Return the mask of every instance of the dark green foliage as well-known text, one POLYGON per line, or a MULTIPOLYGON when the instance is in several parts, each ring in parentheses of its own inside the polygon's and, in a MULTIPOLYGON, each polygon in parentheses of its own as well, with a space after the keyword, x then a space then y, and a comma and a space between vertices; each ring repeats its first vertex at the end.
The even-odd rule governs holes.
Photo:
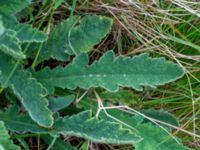
MULTIPOLYGON (((179 65, 161 58, 153 58, 146 54, 140 54, 132 57, 120 55, 116 56, 115 51, 109 51, 104 54, 97 60, 91 63, 89 52, 108 35, 111 30, 113 19, 104 16, 90 15, 81 16, 73 15, 53 26, 54 12, 64 1, 62 0, 50 3, 44 0, 39 17, 43 9, 49 8, 50 12, 45 12, 48 16, 38 22, 43 26, 37 26, 37 18, 30 21, 34 23, 28 24, 28 21, 18 20, 15 14, 30 6, 32 0, 0 0, 0 92, 2 100, 0 114, 0 149, 16 150, 21 149, 10 140, 6 129, 15 134, 30 134, 40 135, 44 142, 50 145, 52 149, 75 149, 69 144, 64 142, 60 137, 65 136, 73 136, 80 137, 92 142, 110 144, 130 144, 137 150, 183 150, 187 148, 182 145, 171 134, 172 129, 168 130, 168 127, 153 123, 137 114, 132 115, 116 110, 110 110, 106 111, 113 117, 107 115, 101 111, 98 117, 93 115, 98 111, 97 103, 89 101, 76 104, 86 95, 80 96, 84 91, 97 88, 102 91, 100 95, 105 99, 112 103, 113 101, 126 104, 126 100, 134 100, 133 90, 142 91, 144 86, 156 87, 176 80, 182 77, 184 73, 183 69, 179 65), (12 100, 9 99, 8 92, 13 96, 12 100), (50 28, 49 34, 44 33, 42 30, 46 31, 50 28), (44 60, 54 59, 49 63, 44 60), (110 94, 108 92, 119 92, 110 94), (75 110, 70 112, 70 108, 75 110), (47 27, 42 27, 46 25, 47 20, 47 27), (36 69, 34 65, 38 65, 36 69)), ((172 115, 162 110, 147 109, 149 110, 137 110, 149 117, 177 126, 179 125, 177 119, 172 115)), ((98 94, 95 91, 99 103, 98 94)), ((128 102, 127 104, 133 104, 133 102, 128 102)))

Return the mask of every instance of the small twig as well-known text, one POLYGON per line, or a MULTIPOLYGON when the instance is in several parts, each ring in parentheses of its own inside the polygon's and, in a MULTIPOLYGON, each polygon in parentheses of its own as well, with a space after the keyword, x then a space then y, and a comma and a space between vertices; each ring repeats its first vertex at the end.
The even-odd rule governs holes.
POLYGON ((76 104, 79 103, 88 92, 90 90, 86 90, 77 100, 76 98, 76 104))
POLYGON ((53 147, 53 146, 57 138, 56 136, 55 136, 52 141, 48 148, 46 149, 49 150, 53 147))

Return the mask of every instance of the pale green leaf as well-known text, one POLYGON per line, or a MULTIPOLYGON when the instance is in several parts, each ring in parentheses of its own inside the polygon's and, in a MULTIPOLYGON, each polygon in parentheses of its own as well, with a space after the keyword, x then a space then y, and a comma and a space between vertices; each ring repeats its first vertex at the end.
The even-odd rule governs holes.
POLYGON ((21 43, 26 42, 43 42, 47 40, 47 36, 41 31, 40 31, 36 28, 32 28, 32 26, 28 24, 25 24, 19 23, 13 28, 16 32, 16 35, 20 41, 21 43))
POLYGON ((90 16, 88 15, 83 18, 75 22, 76 23, 71 29, 68 37, 67 48, 65 51, 66 53, 71 54, 79 54, 84 52, 88 52, 97 44, 101 41, 101 39, 107 35, 111 29, 112 23, 112 19, 110 18, 105 17, 101 16, 90 16))
MULTIPOLYGON (((125 112, 120 111, 115 109, 110 109, 112 110, 107 110, 107 113, 112 116, 124 123, 120 123, 125 127, 127 127, 135 131, 137 131, 136 133, 142 137, 144 139, 142 141, 134 145, 135 147, 136 145, 136 150, 173 150, 188 150, 187 148, 182 145, 178 139, 177 139, 175 141, 175 137, 168 131, 162 129, 164 128, 159 127, 153 123, 146 123, 146 122, 142 116, 136 115, 131 115, 125 112), (177 140, 178 144, 176 141, 177 140)), ((116 122, 117 121, 109 117, 102 111, 99 116, 99 117, 104 119, 108 121, 116 122)), ((90 102, 87 100, 82 100, 81 103, 84 109, 90 109, 90 102)), ((167 119, 168 123, 172 123, 174 118, 169 115, 171 114, 161 114, 164 116, 167 116, 167 119)), ((96 102, 93 102, 93 107, 92 107, 94 114, 97 110, 98 108, 96 102)), ((158 113, 158 116, 154 118, 158 118, 162 115, 158 113)), ((145 111, 150 113, 150 111, 145 111)))
POLYGON ((2 12, 6 14, 13 14, 18 12, 27 7, 31 2, 31 0, 0 0, 0 12, 2 12))
POLYGON ((16 32, 16 36, 19 40, 20 43, 29 42, 43 42, 47 40, 47 35, 41 31, 40 32, 37 28, 33 28, 30 24, 21 23, 20 24, 17 20, 15 16, 5 15, 7 14, 2 14, 2 17, 3 23, 5 27, 5 28, 13 30, 16 32))
POLYGON ((189 150, 189 148, 185 147, 177 140, 177 142, 172 136, 174 135, 169 134, 165 131, 159 127, 156 126, 149 123, 145 124, 142 124, 136 127, 139 132, 138 134, 145 139, 135 145, 136 150, 189 150))
POLYGON ((16 146, 18 145, 13 144, 13 143, 10 139, 9 135, 4 125, 4 122, 2 121, 0 121, 0 150, 20 150, 20 147, 16 146))
MULTIPOLYGON (((143 119, 138 115, 132 116, 128 114, 118 110, 109 110, 108 113, 116 118, 121 121, 122 121, 124 126, 132 128, 132 129, 137 131, 137 135, 142 136, 140 137, 144 139, 142 141, 134 145, 136 149, 137 150, 189 150, 189 149, 183 146, 179 140, 174 137, 173 136, 170 132, 152 123, 146 123, 142 121, 143 119)), ((101 112, 100 117, 107 120, 114 121, 114 120, 106 116, 105 113, 101 112)))
POLYGON ((70 116, 72 117, 67 117, 60 119, 55 122, 54 127, 55 131, 52 132, 52 134, 57 134, 59 133, 63 135, 67 135, 81 137, 88 139, 94 142, 101 143, 123 144, 133 144, 137 143, 142 140, 141 139, 140 137, 136 135, 134 131, 129 130, 123 127, 116 123, 111 122, 104 120, 99 120, 95 117, 91 118, 89 110, 85 112, 82 112, 76 115, 70 116))
POLYGON ((6 87, 9 86, 13 89, 14 93, 19 99, 33 120, 37 122, 40 126, 48 127, 52 126, 53 122, 52 113, 48 108, 48 101, 45 97, 47 93, 46 90, 36 79, 32 78, 30 73, 20 68, 16 70, 7 86, 3 84, 6 80, 16 62, 14 61, 9 57, 1 53, 0 54, 0 72, 1 70, 0 79, 1 84, 6 87))
POLYGON ((131 131, 127 128, 123 127, 117 123, 114 123, 110 121, 106 120, 99 120, 95 117, 91 117, 89 112, 88 111, 79 113, 80 114, 73 115, 69 117, 67 116, 63 118, 59 118, 55 119, 55 122, 52 128, 50 129, 43 128, 34 123, 27 114, 23 114, 19 113, 19 110, 15 107, 10 107, 10 108, 5 111, 7 112, 4 112, 0 111, 0 120, 4 121, 6 126, 9 130, 21 133, 27 132, 38 133, 43 134, 48 133, 54 136, 60 134, 70 136, 75 136, 85 138, 94 142, 103 143, 126 144, 134 144, 140 141, 141 139, 140 137, 136 135, 135 131, 131 131))
POLYGON ((49 108, 54 112, 56 112, 68 106, 73 102, 75 97, 73 96, 75 95, 69 95, 67 96, 52 97, 49 98, 49 108))
POLYGON ((47 93, 46 94, 46 89, 35 79, 30 76, 32 75, 28 72, 23 70, 18 70, 20 71, 16 71, 14 77, 13 75, 12 84, 12 88, 15 94, 19 99, 25 108, 28 112, 32 119, 38 123, 40 125, 46 127, 51 127, 53 124, 52 112, 48 109, 48 101, 45 97, 47 93))
MULTIPOLYGON (((66 44, 68 40, 68 35, 69 31, 72 27, 74 23, 77 19, 78 18, 77 16, 66 20, 66 21, 60 23, 55 26, 51 32, 47 41, 44 43, 43 44, 40 54, 38 58, 37 63, 39 63, 45 60, 47 60, 51 58, 63 61, 67 61, 68 59, 68 53, 67 55, 64 51, 66 50, 66 44)), ((36 52, 38 47, 38 45, 32 45, 30 51, 29 52, 32 57, 32 53, 36 52)))
MULTIPOLYGON (((54 28, 51 32, 47 41, 43 45, 41 52, 38 59, 38 63, 39 63, 45 60, 52 58, 57 60, 66 61, 68 57, 68 54, 72 55, 73 54, 78 54, 84 52, 89 52, 93 47, 94 46, 100 42, 102 38, 106 36, 109 32, 111 28, 112 24, 112 19, 106 17, 100 16, 88 16, 81 18, 77 16, 74 16, 69 18, 65 21, 60 23, 54 27, 54 28)), ((33 48, 35 51, 37 47, 34 46, 33 48)))
POLYGON ((2 23, 3 21, 3 26, 8 29, 9 28, 14 28, 15 26, 14 25, 18 23, 17 19, 14 15, 4 14, 6 13, 1 13, 0 16, 1 14, 2 23))
POLYGON ((105 54, 101 57, 99 61, 94 62, 93 64, 88 66, 88 58, 86 54, 79 55, 72 63, 65 67, 57 67, 51 70, 50 68, 46 68, 34 74, 34 75, 48 90, 51 94, 54 90, 54 87, 59 87, 63 88, 74 89, 78 87, 85 89, 92 87, 101 87, 106 89, 110 91, 117 91, 119 88, 119 86, 126 87, 131 87, 136 90, 141 91, 143 86, 149 86, 153 87, 174 81, 179 78, 183 76, 183 69, 176 64, 170 62, 166 62, 164 58, 152 58, 147 55, 149 54, 143 54, 133 57, 127 57, 119 56, 115 59, 114 54, 111 50, 105 54))
POLYGON ((27 113, 19 113, 19 108, 18 110, 17 106, 10 106, 5 112, 1 111, 0 112, 0 120, 4 122, 7 129, 8 129, 15 132, 22 133, 30 132, 35 133, 46 133, 49 131, 45 128, 43 128, 39 126, 34 122, 33 121, 27 113))
POLYGON ((26 57, 23 53, 21 49, 20 42, 18 38, 16 36, 16 32, 12 30, 8 30, 4 31, 4 32, 2 36, 0 36, 0 50, 8 55, 9 55, 15 58, 20 59, 24 59, 26 57))

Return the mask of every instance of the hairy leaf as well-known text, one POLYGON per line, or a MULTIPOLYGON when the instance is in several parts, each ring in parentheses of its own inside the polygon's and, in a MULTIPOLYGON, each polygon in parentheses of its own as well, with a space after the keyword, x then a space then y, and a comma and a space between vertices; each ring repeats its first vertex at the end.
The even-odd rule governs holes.
MULTIPOLYGON (((48 101, 45 97, 47 93, 46 90, 36 79, 32 78, 30 73, 29 72, 19 68, 15 72, 15 73, 10 80, 8 84, 13 90, 15 94, 19 99, 28 112, 32 119, 37 122, 40 126, 48 127, 52 126, 53 122, 52 113, 48 108, 48 101)), ((14 66, 16 62, 14 61, 9 57, 5 55, 0 53, 0 70, 1 72, 0 77, 0 81, 5 87, 8 86, 3 84, 6 80, 14 66)))
POLYGON ((26 71, 20 70, 21 71, 17 71, 13 77, 12 82, 13 85, 12 88, 15 94, 20 100, 23 105, 29 113, 29 114, 33 120, 37 122, 40 125, 46 127, 51 127, 53 123, 52 113, 48 108, 48 100, 45 98, 46 94, 46 90, 38 81, 31 77, 30 73, 26 71))
MULTIPOLYGON (((42 47, 41 52, 38 58, 38 62, 36 63, 39 63, 45 60, 47 60, 51 58, 59 60, 64 61, 68 60, 68 55, 64 52, 66 49, 66 44, 68 40, 68 35, 69 31, 72 27, 74 23, 78 17, 76 16, 71 18, 65 21, 60 23, 54 27, 49 36, 48 40, 44 43, 42 47)), ((33 50, 36 51, 38 47, 37 45, 36 45, 32 47, 32 50, 33 50)))
POLYGON ((8 129, 15 132, 22 133, 28 132, 37 133, 46 133, 48 132, 47 129, 43 128, 39 126, 35 123, 33 121, 28 114, 24 113, 19 113, 19 108, 18 110, 17 106, 10 106, 5 112, 1 111, 0 112, 0 120, 4 122, 7 129, 8 129))
POLYGON ((16 36, 19 40, 20 43, 29 42, 43 42, 47 40, 47 35, 41 31, 40 32, 37 28, 33 28, 30 24, 21 23, 20 24, 17 20, 15 16, 5 15, 7 14, 2 14, 2 18, 4 26, 8 29, 13 30, 16 32, 16 36))
MULTIPOLYGON (((143 119, 138 115, 132 116, 126 113, 116 110, 111 110, 107 112, 119 120, 123 122, 123 124, 125 127, 129 127, 132 129, 137 131, 136 133, 142 137, 143 139, 142 141, 134 145, 136 148, 136 150, 170 150, 174 149, 179 150, 188 150, 188 148, 184 147, 180 142, 179 140, 174 137, 173 136, 171 133, 163 128, 159 127, 156 125, 152 123, 147 123, 143 122, 143 119)), ((105 113, 102 112, 100 115, 102 118, 107 120, 114 121, 114 122, 116 121, 106 116, 105 113)))
POLYGON ((169 132, 169 134, 165 131, 159 127, 156 126, 149 123, 145 124, 142 124, 137 127, 137 129, 139 132, 138 134, 145 139, 135 145, 136 150, 189 150, 189 148, 185 147, 180 143, 179 143, 180 141, 173 139, 172 135, 169 132))
POLYGON ((88 58, 86 54, 79 55, 71 64, 64 68, 60 67, 60 66, 52 70, 48 68, 46 68, 34 74, 34 75, 48 90, 51 94, 54 90, 54 87, 59 87, 63 88, 74 89, 77 87, 87 89, 91 87, 102 87, 110 91, 117 91, 119 88, 119 86, 126 87, 131 87, 141 92, 143 86, 150 86, 154 87, 158 85, 162 85, 173 81, 179 78, 184 74, 182 68, 177 65, 170 62, 166 62, 164 58, 152 58, 147 55, 149 54, 143 54, 136 56, 132 58, 128 57, 119 56, 115 59, 114 54, 111 50, 105 54, 101 57, 99 61, 93 63, 92 65, 88 66, 88 58))
POLYGON ((67 117, 60 119, 55 122, 54 127, 55 131, 52 132, 52 134, 56 134, 59 133, 64 135, 68 135, 82 137, 98 143, 103 143, 124 144, 133 144, 138 143, 141 139, 140 137, 135 134, 136 133, 120 126, 116 123, 111 122, 104 120, 99 120, 95 118, 90 118, 90 114, 89 111, 85 111, 87 112, 82 112, 76 115, 70 116, 72 117, 67 117))
MULTIPOLYGON (((136 115, 131 115, 127 113, 121 111, 119 110, 113 109, 111 110, 107 110, 107 113, 118 120, 117 122, 122 124, 125 127, 127 127, 134 131, 143 138, 143 140, 135 145, 133 146, 136 146, 136 150, 170 150, 174 149, 179 150, 186 150, 188 149, 181 144, 176 142, 174 137, 173 136, 169 131, 165 130, 162 129, 164 128, 159 127, 153 123, 146 123, 146 122, 142 116, 136 115)), ((116 122, 117 121, 112 118, 108 116, 102 111, 99 116, 99 117, 104 119, 108 121, 116 122)), ((90 109, 90 102, 82 99, 81 103, 84 109, 90 109)), ((163 114, 164 112, 162 114, 163 116, 167 116, 167 120, 171 122, 174 122, 174 117, 169 114, 163 114)), ((93 112, 96 113, 97 109, 98 108, 96 103, 94 101, 93 104, 93 112)), ((160 114, 159 112, 159 115, 154 118, 159 118, 160 114)), ((150 113, 151 111, 145 110, 150 113)), ((156 114, 153 115, 156 116, 156 114)))
POLYGON ((12 30, 8 30, 4 31, 4 32, 2 36, 0 36, 0 50, 8 55, 9 55, 15 58, 20 59, 24 59, 25 57, 25 56, 22 51, 21 48, 19 39, 16 36, 16 32, 12 30))
MULTIPOLYGON (((46 43, 44 43, 39 56, 38 63, 39 63, 45 60, 52 58, 57 60, 66 61, 68 57, 68 54, 72 55, 73 54, 77 54, 90 51, 93 47, 95 45, 99 43, 103 37, 105 37, 111 29, 112 21, 111 19, 106 17, 100 16, 88 16, 81 18, 77 16, 69 17, 66 21, 62 22, 55 26, 56 27, 52 30, 46 43)), ((33 47, 34 50, 36 50, 36 47, 33 47)))
POLYGON ((31 3, 31 0, 0 0, 0 12, 4 12, 6 14, 13 14, 20 11, 26 7, 31 3))
POLYGON ((36 28, 32 28, 32 26, 28 24, 20 24, 22 23, 17 24, 14 28, 15 32, 16 30, 17 36, 19 39, 21 43, 26 42, 43 42, 47 40, 47 36, 41 31, 40 31, 36 28))
POLYGON ((99 43, 104 36, 105 38, 106 34, 108 34, 111 29, 112 23, 112 19, 106 17, 100 16, 90 16, 88 15, 78 21, 74 22, 76 23, 72 28, 69 33, 68 37, 67 48, 65 51, 66 53, 71 54, 79 54, 83 52, 87 52, 91 50, 93 47, 95 45, 99 43))
POLYGON ((16 146, 18 145, 13 144, 13 143, 10 139, 9 135, 4 125, 4 122, 0 121, 0 150, 20 150, 20 147, 16 146))
POLYGON ((49 108, 54 112, 56 112, 68 106, 73 102, 75 97, 73 96, 75 95, 71 95, 67 96, 62 96, 54 98, 55 97, 50 97, 49 100, 49 108))
POLYGON ((28 115, 24 114, 19 114, 19 110, 15 107, 10 107, 10 108, 5 111, 7 112, 4 112, 0 111, 0 120, 4 121, 6 126, 9 130, 21 133, 23 132, 42 133, 49 133, 54 136, 60 134, 71 136, 75 136, 85 138, 95 142, 107 143, 124 144, 134 144, 140 141, 141 139, 140 137, 135 134, 135 131, 131 131, 128 129, 119 125, 118 123, 114 123, 110 121, 106 120, 98 120, 97 118, 93 117, 91 119, 90 113, 87 111, 68 117, 60 118, 55 119, 55 121, 54 126, 50 129, 43 128, 39 126, 32 121, 28 115))

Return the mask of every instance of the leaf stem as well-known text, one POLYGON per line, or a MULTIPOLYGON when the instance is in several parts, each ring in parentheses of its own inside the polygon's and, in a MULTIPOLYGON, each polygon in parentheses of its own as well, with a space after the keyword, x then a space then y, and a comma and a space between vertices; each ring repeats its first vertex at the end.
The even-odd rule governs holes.
MULTIPOLYGON (((32 69, 34 69, 37 64, 37 61, 39 57, 39 55, 41 51, 43 44, 44 43, 40 43, 40 45, 39 45, 37 53, 31 66, 32 69)), ((52 11, 53 9, 52 8, 48 10, 51 10, 46 13, 49 14, 47 13, 51 12, 49 22, 48 20, 48 25, 46 29, 45 27, 45 31, 46 33, 49 26, 50 26, 51 20, 52 20, 54 11, 52 11)), ((48 16, 49 15, 47 15, 47 16, 48 16)))
POLYGON ((40 43, 39 47, 33 62, 31 66, 32 69, 34 69, 37 63, 37 61, 39 57, 39 55, 41 51, 43 44, 44 43, 40 43))
POLYGON ((10 73, 6 79, 7 80, 3 83, 2 88, 8 87, 7 86, 7 85, 11 78, 15 72, 15 71, 19 65, 20 64, 20 60, 19 59, 12 69, 10 73))
POLYGON ((53 147, 53 146, 57 138, 56 136, 55 136, 52 141, 48 148, 46 149, 49 150, 53 147))
POLYGON ((71 9, 70 13, 70 17, 72 17, 74 15, 74 11, 76 6, 76 0, 73 0, 71 9))
POLYGON ((37 137, 37 149, 40 150, 40 133, 37 137))
POLYGON ((15 64, 13 68, 6 79, 5 83, 4 81, 0 90, 0 95, 4 89, 5 88, 6 88, 8 83, 13 75, 15 71, 19 65, 20 64, 20 60, 18 60, 16 64, 15 64))

